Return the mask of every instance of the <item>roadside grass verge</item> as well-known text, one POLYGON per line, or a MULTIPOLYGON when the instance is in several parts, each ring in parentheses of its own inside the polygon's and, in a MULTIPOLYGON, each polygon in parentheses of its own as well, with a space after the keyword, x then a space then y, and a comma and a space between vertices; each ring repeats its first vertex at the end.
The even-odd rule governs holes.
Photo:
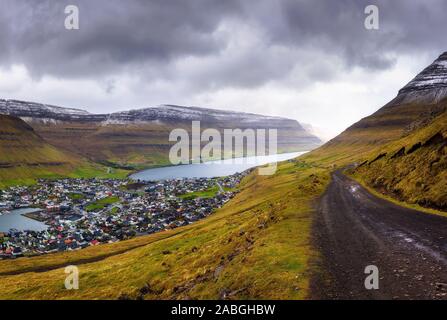
POLYGON ((358 175, 347 174, 350 177, 361 185, 366 189, 372 194, 379 198, 381 198, 402 207, 404 207, 431 214, 447 217, 447 212, 445 212, 429 208, 423 207, 419 205, 406 202, 400 201, 390 196, 385 193, 381 192, 370 186, 358 175))

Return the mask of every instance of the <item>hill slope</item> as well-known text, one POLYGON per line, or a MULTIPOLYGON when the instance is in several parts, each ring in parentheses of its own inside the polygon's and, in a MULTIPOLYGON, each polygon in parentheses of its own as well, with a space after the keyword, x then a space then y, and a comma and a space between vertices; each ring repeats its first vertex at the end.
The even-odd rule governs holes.
POLYGON ((39 257, 0 261, 0 298, 5 299, 119 299, 187 299, 239 299, 243 298, 270 299, 302 299, 307 297, 311 272, 311 262, 315 255, 310 242, 310 231, 312 219, 312 200, 323 191, 328 179, 327 170, 310 166, 299 161, 289 161, 280 165, 277 174, 270 176, 249 175, 242 183, 241 191, 230 203, 208 218, 188 226, 112 244, 93 247, 78 251, 53 254, 39 257), (64 268, 67 264, 78 265, 80 272, 80 289, 68 291, 63 286, 65 277, 64 268))
POLYGON ((89 176, 96 174, 100 175, 105 173, 105 168, 98 165, 92 165, 83 159, 61 151, 46 142, 27 124, 23 120, 10 116, 4 115, 0 115, 0 188, 15 184, 25 184, 32 183, 35 178, 50 178, 58 176, 80 176, 84 175, 89 176))
POLYGON ((324 145, 304 157, 309 161, 318 161, 329 165, 344 166, 355 163, 360 166, 351 171, 357 179, 378 191, 398 200, 430 208, 446 210, 446 197, 445 190, 447 186, 446 165, 446 153, 447 64, 447 56, 445 52, 431 65, 425 69, 400 91, 396 98, 375 113, 361 120, 324 145))
POLYGON ((118 167, 142 168, 158 165, 168 164, 168 154, 173 142, 169 142, 169 133, 176 128, 182 128, 191 133, 191 121, 200 121, 202 129, 214 128, 223 133, 223 129, 278 129, 278 152, 310 150, 320 145, 321 141, 316 137, 306 131, 297 121, 278 117, 272 117, 246 113, 225 111, 193 107, 187 107, 170 105, 108 114, 93 114, 77 109, 71 109, 13 100, 0 100, 0 113, 9 114, 20 117, 29 123, 45 140, 61 149, 65 149, 97 162, 118 167))
POLYGON ((430 208, 447 211, 447 114, 445 111, 427 124, 404 137, 386 145, 380 151, 373 154, 353 171, 353 175, 375 189, 398 200, 430 208))

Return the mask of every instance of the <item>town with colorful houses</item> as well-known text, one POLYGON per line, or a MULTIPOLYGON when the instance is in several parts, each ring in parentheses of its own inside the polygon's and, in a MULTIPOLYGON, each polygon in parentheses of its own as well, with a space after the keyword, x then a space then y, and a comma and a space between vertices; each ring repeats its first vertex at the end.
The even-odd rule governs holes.
POLYGON ((238 185, 247 172, 219 178, 175 179, 170 180, 150 181, 82 179, 40 180, 35 186, 19 186, 0 191, 0 215, 8 215, 13 210, 21 208, 33 208, 37 209, 24 215, 28 218, 36 220, 46 225, 45 230, 0 230, 0 259, 36 255, 69 250, 76 250, 105 243, 110 243, 131 238, 136 236, 153 233, 186 225, 208 216, 227 202, 236 194, 238 185))

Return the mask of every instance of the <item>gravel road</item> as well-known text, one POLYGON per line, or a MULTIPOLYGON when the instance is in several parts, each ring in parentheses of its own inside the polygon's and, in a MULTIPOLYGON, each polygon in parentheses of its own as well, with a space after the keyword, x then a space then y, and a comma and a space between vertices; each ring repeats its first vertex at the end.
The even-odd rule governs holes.
POLYGON ((347 177, 340 171, 336 171, 328 188, 319 201, 313 228, 313 239, 315 246, 321 251, 321 259, 317 262, 320 272, 316 272, 311 283, 311 298, 316 299, 447 299, 447 218, 401 207, 373 195, 353 180, 347 177), (376 265, 379 271, 379 289, 366 290, 364 282, 367 275, 364 268, 369 265, 376 265))

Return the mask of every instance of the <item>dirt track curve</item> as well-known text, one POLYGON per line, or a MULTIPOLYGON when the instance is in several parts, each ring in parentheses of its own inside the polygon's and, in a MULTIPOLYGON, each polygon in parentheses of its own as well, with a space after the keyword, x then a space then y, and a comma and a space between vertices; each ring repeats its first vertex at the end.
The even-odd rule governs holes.
POLYGON ((357 183, 344 175, 339 170, 333 174, 331 183, 319 202, 313 228, 314 243, 320 251, 322 256, 319 264, 322 271, 315 275, 311 285, 311 298, 316 299, 447 299, 447 218, 401 207, 373 195, 357 183), (364 272, 367 265, 376 265, 379 271, 379 290, 366 290, 364 283, 367 276, 364 272))

